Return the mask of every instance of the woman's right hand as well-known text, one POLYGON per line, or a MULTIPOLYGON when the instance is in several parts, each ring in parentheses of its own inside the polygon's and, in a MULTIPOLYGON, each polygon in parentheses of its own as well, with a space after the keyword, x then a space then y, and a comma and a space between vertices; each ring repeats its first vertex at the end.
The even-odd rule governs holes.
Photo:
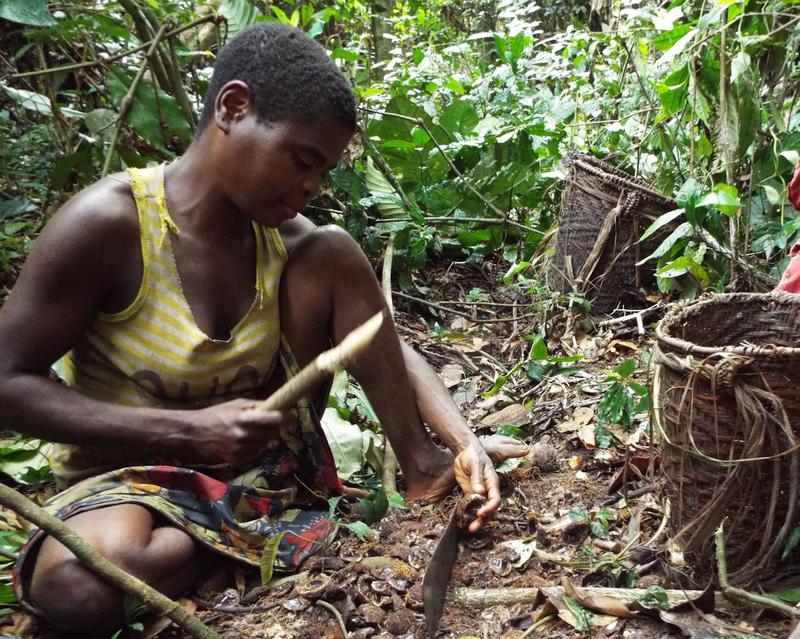
POLYGON ((258 459, 279 440, 281 428, 296 428, 298 424, 297 410, 281 411, 264 411, 259 408, 260 402, 244 399, 237 399, 225 403, 194 411, 186 411, 185 416, 190 422, 186 434, 189 437, 184 451, 176 451, 180 460, 187 463, 218 464, 237 464, 258 459))

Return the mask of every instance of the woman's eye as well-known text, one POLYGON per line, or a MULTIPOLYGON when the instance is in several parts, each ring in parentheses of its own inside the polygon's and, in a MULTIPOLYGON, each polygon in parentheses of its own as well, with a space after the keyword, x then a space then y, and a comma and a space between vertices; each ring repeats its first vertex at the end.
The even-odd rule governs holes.
POLYGON ((312 168, 313 164, 309 159, 302 156, 298 154, 295 154, 295 161, 297 165, 301 168, 305 170, 312 168))

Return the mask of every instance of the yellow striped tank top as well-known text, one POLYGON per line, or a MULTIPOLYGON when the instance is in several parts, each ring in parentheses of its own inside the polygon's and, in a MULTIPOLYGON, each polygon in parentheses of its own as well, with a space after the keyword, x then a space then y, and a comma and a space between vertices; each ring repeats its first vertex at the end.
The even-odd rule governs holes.
MULTIPOLYGON (((255 300, 226 340, 211 339, 198 328, 182 288, 172 249, 170 235, 180 233, 167 211, 164 187, 164 165, 152 168, 129 170, 131 187, 138 213, 143 267, 143 276, 137 296, 128 308, 116 313, 98 313, 86 332, 62 361, 61 371, 64 382, 90 397, 122 405, 170 408, 199 408, 236 398, 260 395, 276 366, 280 341, 278 289, 287 254, 277 230, 253 223, 257 249, 255 300)), ((57 444, 51 457, 51 466, 60 484, 68 484, 85 477, 127 465, 171 461, 141 459, 132 451, 116 451, 98 447, 57 444)))

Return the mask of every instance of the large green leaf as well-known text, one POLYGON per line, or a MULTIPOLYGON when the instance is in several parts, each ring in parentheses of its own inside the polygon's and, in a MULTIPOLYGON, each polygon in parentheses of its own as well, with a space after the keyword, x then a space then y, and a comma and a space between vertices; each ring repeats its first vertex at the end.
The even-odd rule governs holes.
POLYGON ((382 217, 386 219, 394 219, 406 217, 408 215, 403 206, 398 195, 386 178, 374 164, 371 158, 367 158, 365 182, 382 217))
MULTIPOLYGON (((192 136, 192 132, 182 110, 172 96, 157 88, 149 80, 142 80, 137 89, 133 103, 127 116, 127 122, 135 132, 149 144, 165 154, 169 154, 164 141, 175 135, 187 146, 192 136), (159 113, 163 118, 163 129, 159 113)), ((118 107, 129 88, 132 78, 129 74, 119 70, 112 70, 107 78, 113 103, 118 107)))
POLYGON ((451 141, 457 139, 456 133, 464 137, 474 130, 479 121, 479 116, 473 106, 469 101, 463 99, 455 101, 448 106, 441 115, 439 119, 440 124, 451 136, 451 141))
POLYGON ((234 36, 244 29, 256 23, 261 15, 260 11, 247 0, 222 0, 219 10, 222 15, 226 18, 228 26, 228 34, 229 38, 234 36))
POLYGON ((361 470, 364 464, 363 447, 363 440, 361 430, 358 426, 349 422, 341 417, 335 408, 327 408, 322 417, 321 424, 331 449, 336 464, 339 477, 346 481, 361 470))
POLYGON ((666 254, 679 240, 689 236, 694 232, 694 228, 692 224, 688 222, 684 222, 675 229, 655 250, 652 254, 641 260, 636 265, 640 265, 652 259, 660 257, 666 254))
POLYGON ((755 75, 751 62, 750 55, 740 51, 731 61, 731 83, 735 101, 737 119, 736 124, 736 138, 737 142, 736 149, 740 159, 755 138, 756 134, 760 127, 760 106, 758 100, 758 92, 756 88, 755 75))
POLYGON ((19 23, 36 26, 51 26, 57 23, 52 15, 47 11, 47 0, 0 0, 0 18, 19 23))

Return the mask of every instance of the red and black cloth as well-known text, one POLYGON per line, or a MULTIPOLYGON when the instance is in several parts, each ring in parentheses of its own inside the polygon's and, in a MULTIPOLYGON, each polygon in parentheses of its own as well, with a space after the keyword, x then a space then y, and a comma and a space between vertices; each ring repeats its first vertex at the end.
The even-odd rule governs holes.
MULTIPOLYGON (((790 254, 792 258, 782 277, 780 282, 776 289, 782 291, 793 293, 800 293, 800 241, 792 247, 790 254)), ((792 180, 788 186, 788 196, 790 201, 797 210, 800 211, 800 165, 799 163, 792 180)))

